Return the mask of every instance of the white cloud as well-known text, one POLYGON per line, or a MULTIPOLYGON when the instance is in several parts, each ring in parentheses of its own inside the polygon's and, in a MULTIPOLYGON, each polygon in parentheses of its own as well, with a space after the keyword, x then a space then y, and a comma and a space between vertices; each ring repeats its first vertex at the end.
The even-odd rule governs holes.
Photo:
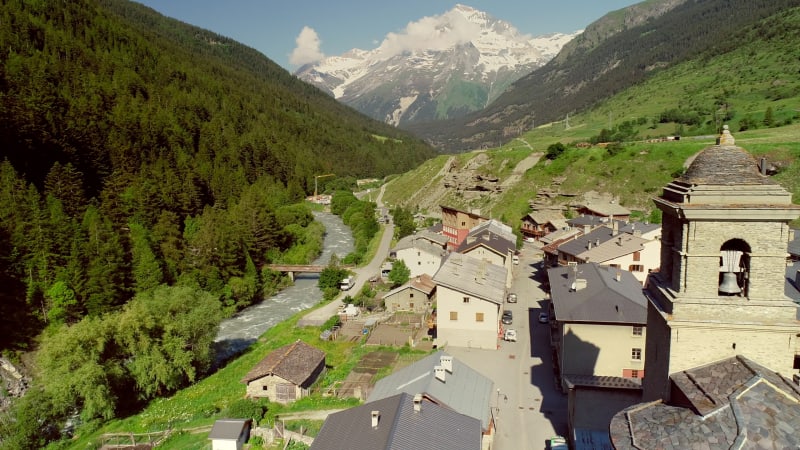
POLYGON ((379 58, 388 58, 407 51, 413 51, 426 49, 437 50, 447 49, 456 45, 468 42, 478 37, 481 31, 479 25, 470 22, 460 13, 454 10, 441 15, 423 18, 418 21, 409 23, 404 30, 398 33, 388 33, 380 45, 379 50, 379 58))
POLYGON ((296 39, 296 47, 289 56, 289 60, 290 64, 298 66, 322 60, 325 56, 320 49, 320 40, 315 30, 305 25, 296 39))

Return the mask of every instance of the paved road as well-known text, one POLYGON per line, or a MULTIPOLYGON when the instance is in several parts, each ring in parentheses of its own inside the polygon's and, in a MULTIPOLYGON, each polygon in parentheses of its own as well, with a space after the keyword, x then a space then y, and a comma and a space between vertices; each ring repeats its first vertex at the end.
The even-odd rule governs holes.
POLYGON ((514 268, 515 275, 511 290, 518 294, 518 304, 505 304, 504 308, 513 310, 514 322, 509 327, 517 330, 518 342, 502 342, 499 350, 484 350, 448 347, 446 351, 493 380, 495 384, 495 391, 491 403, 495 407, 497 428, 493 450, 513 450, 544 449, 548 439, 556 435, 565 435, 567 431, 567 398, 556 389, 549 342, 548 325, 538 323, 539 312, 545 308, 544 293, 540 288, 538 278, 534 278, 535 269, 532 264, 539 261, 537 250, 526 246, 522 252, 520 264, 514 268))
MULTIPOLYGON (((353 287, 349 290, 341 293, 332 301, 322 307, 311 311, 298 321, 298 326, 319 326, 323 324, 335 314, 342 303, 341 300, 348 295, 355 295, 372 276, 379 275, 382 264, 388 256, 392 239, 394 234, 394 226, 391 221, 383 227, 383 234, 376 253, 370 263, 364 266, 352 270, 356 275, 353 287)), ((384 184, 381 188, 376 201, 378 208, 382 207, 382 198, 386 185, 384 184)))

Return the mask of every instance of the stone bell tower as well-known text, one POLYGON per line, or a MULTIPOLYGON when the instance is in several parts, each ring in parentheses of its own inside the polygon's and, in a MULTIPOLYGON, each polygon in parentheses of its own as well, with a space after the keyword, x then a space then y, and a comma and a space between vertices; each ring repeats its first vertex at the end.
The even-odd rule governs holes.
POLYGON ((684 174, 664 187, 662 195, 654 200, 663 217, 660 272, 648 278, 647 293, 649 297, 644 388, 644 400, 669 399, 669 374, 741 354, 785 376, 791 377, 800 351, 799 339, 800 331, 797 307, 784 293, 788 242, 792 239, 788 223, 800 215, 800 206, 792 204, 792 195, 759 170, 759 165, 747 151, 734 145, 734 140, 726 126, 718 144, 708 147, 699 153, 684 174))

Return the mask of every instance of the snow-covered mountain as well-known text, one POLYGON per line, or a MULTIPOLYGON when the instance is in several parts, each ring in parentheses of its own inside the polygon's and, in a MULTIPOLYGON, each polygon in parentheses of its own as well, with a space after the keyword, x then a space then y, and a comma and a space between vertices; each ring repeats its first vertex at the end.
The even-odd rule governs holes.
POLYGON ((376 119, 396 125, 417 121, 457 117, 483 108, 498 96, 513 82, 552 59, 564 45, 579 33, 564 34, 560 33, 536 37, 520 34, 511 24, 494 18, 486 13, 464 5, 456 5, 453 9, 439 16, 427 17, 412 23, 401 33, 389 33, 379 47, 372 50, 353 49, 339 56, 328 57, 316 63, 304 65, 295 72, 296 76, 332 94, 339 100, 376 119))

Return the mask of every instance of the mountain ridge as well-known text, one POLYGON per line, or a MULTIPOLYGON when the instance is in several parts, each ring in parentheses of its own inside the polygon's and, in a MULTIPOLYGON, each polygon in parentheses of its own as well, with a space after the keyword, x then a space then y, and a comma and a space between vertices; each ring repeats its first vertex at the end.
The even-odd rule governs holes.
POLYGON ((651 0, 606 15, 591 25, 550 62, 517 81, 486 109, 461 118, 444 121, 409 124, 405 127, 441 150, 450 152, 497 146, 517 136, 536 125, 564 119, 567 114, 573 114, 592 107, 607 97, 643 81, 657 72, 710 51, 724 51, 734 45, 732 40, 744 29, 777 12, 799 4, 796 0, 761 1, 731 0, 718 0, 702 2, 689 2, 678 0, 651 0), (645 14, 646 19, 629 19, 638 14, 645 14), (633 13, 643 9, 650 13, 633 13))
POLYGON ((305 65, 294 72, 296 76, 316 86, 345 103, 376 119, 395 125, 421 120, 462 115, 484 107, 492 101, 512 82, 554 57, 560 48, 578 33, 556 33, 535 37, 520 34, 512 25, 471 7, 459 4, 442 15, 424 19, 407 29, 417 30, 428 27, 425 31, 410 31, 406 33, 390 33, 381 45, 372 50, 352 49, 341 55, 328 57, 319 62, 305 65))

